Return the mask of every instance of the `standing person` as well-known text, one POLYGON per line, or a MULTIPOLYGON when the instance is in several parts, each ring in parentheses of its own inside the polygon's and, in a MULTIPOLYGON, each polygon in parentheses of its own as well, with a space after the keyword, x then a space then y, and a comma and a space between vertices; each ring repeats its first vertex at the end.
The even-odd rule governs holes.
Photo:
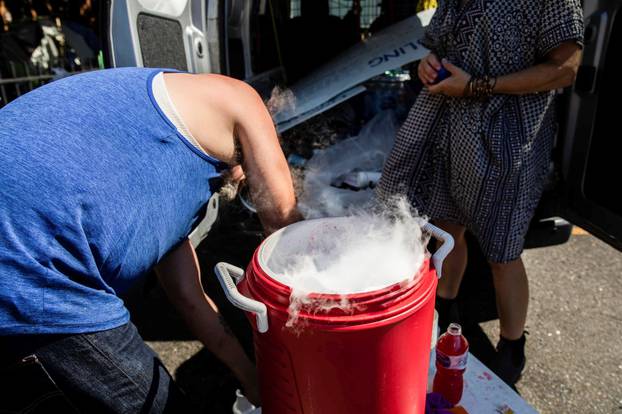
MULTIPOLYGON (((82 412, 188 412, 168 372, 151 349, 141 340, 119 295, 127 291, 154 266, 164 290, 195 336, 231 369, 254 404, 259 400, 254 366, 223 324, 217 309, 202 288, 196 256, 187 237, 212 194, 218 189, 215 183, 225 172, 239 180, 245 174, 263 226, 268 233, 299 219, 290 173, 270 116, 258 94, 248 84, 222 76, 166 73, 159 69, 126 68, 91 72, 59 80, 24 95, 0 110, 0 338, 0 370, 33 354, 68 400, 82 412)), ((33 394, 24 401, 35 402, 37 389, 20 388, 33 394)), ((22 373, 18 367, 11 372, 29 376, 26 367, 22 373)), ((12 403, 3 397, 0 406, 12 403)), ((15 374, 2 383, 16 380, 15 374)))
POLYGON ((437 0, 419 0, 417 4, 417 8, 416 11, 417 13, 425 10, 436 8, 438 7, 437 0))
POLYGON ((456 246, 445 262, 437 293, 437 307, 445 324, 458 291, 467 261, 465 234, 467 229, 474 234, 492 269, 501 334, 492 368, 506 382, 512 384, 517 381, 525 363, 524 334, 528 303, 528 281, 521 258, 525 236, 548 175, 556 129, 554 107, 555 90, 573 84, 580 62, 583 32, 582 9, 578 0, 442 0, 428 28, 423 43, 431 52, 419 65, 418 74, 425 87, 410 111, 408 118, 398 134, 395 145, 387 161, 379 184, 378 195, 382 198, 398 193, 405 194, 417 209, 454 237, 456 246), (437 74, 443 65, 451 77, 437 83, 437 74))
POLYGON ((9 30, 9 27, 12 21, 12 15, 9 9, 6 4, 6 0, 0 0, 0 18, 2 22, 2 31, 5 32, 9 30))

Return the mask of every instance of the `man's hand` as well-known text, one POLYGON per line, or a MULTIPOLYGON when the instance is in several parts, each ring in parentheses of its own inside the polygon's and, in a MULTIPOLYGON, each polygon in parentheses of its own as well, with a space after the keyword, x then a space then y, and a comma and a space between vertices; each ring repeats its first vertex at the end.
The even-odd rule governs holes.
POLYGON ((241 165, 236 165, 232 167, 231 167, 228 172, 230 179, 233 183, 239 184, 240 183, 244 180, 246 179, 245 173, 241 165))
POLYGON ((460 68, 454 65, 444 58, 442 64, 451 74, 449 77, 435 85, 427 85, 428 89, 431 94, 441 94, 446 96, 459 97, 464 96, 467 84, 472 76, 460 68))

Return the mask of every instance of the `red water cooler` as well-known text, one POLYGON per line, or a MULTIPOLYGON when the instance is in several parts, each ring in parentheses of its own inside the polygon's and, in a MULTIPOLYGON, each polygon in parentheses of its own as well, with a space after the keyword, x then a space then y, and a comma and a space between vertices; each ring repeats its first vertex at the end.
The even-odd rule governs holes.
MULTIPOLYGON (((267 264, 283 229, 271 235, 258 247, 246 271, 224 263, 216 265, 216 272, 229 300, 238 307, 246 311, 254 330, 255 351, 260 383, 263 414, 411 414, 424 412, 437 276, 435 269, 441 269, 442 260, 453 247, 453 242, 448 234, 428 224, 423 228, 444 243, 431 259, 426 259, 418 273, 411 281, 392 285, 376 291, 345 295, 350 304, 347 312, 337 307, 321 312, 308 307, 301 309, 296 325, 292 328, 286 326, 291 289, 270 276, 271 271, 267 264)), ((310 299, 339 303, 343 297, 335 295, 314 294, 310 299)), ((320 220, 339 220, 332 218, 305 221, 288 226, 289 231, 295 231, 297 226, 309 226, 320 220)))

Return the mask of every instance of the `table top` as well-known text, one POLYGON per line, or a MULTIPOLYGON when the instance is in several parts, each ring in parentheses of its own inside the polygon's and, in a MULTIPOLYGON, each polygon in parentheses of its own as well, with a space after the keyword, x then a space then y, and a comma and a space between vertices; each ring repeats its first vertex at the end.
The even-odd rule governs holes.
MULTIPOLYGON (((538 412, 473 355, 469 353, 466 370, 464 376, 464 387, 462 399, 459 403, 470 414, 537 414, 538 412)), ((237 398, 233 408, 233 414, 261 414, 261 408, 256 408, 249 403, 238 389, 237 398)), ((435 369, 434 360, 436 356, 433 349, 430 356, 430 367, 428 377, 428 390, 431 390, 435 369)))
MULTIPOLYGON (((511 388, 474 356, 469 353, 464 379, 465 384, 462 398, 459 405, 466 409, 469 414, 537 414, 538 412, 523 399, 511 388)), ((431 365, 429 370, 428 385, 430 390, 435 371, 434 358, 434 353, 432 350, 431 365)))

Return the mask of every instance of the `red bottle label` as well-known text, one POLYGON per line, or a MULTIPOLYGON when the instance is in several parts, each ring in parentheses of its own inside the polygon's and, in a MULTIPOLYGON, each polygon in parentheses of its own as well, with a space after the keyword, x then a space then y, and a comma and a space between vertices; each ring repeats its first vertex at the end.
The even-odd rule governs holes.
POLYGON ((463 354, 455 356, 451 355, 447 355, 438 349, 436 349, 436 360, 437 364, 444 368, 449 369, 463 370, 466 369, 468 352, 466 352, 463 354))

